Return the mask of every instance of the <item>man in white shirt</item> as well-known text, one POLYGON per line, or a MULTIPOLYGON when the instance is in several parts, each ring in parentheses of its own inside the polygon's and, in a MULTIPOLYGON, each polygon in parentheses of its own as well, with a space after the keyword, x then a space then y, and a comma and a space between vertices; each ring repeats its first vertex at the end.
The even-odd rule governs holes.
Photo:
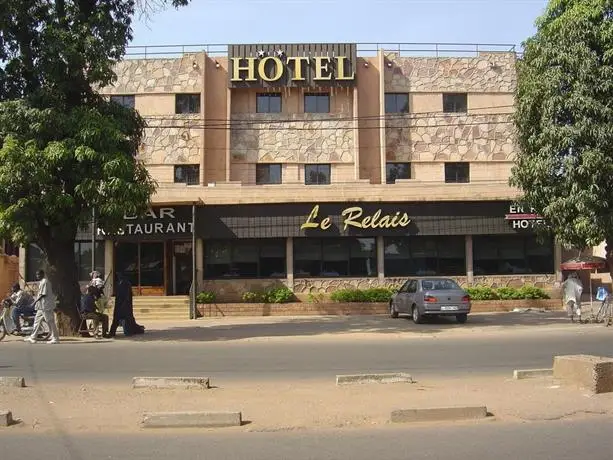
POLYGON ((35 303, 36 316, 35 317, 34 327, 31 335, 24 340, 31 343, 36 343, 36 338, 40 329, 43 320, 47 322, 51 333, 51 339, 46 343, 55 344, 59 343, 59 332, 56 324, 54 312, 56 299, 52 289, 51 283, 47 279, 43 270, 39 270, 36 274, 39 284, 38 294, 35 303))

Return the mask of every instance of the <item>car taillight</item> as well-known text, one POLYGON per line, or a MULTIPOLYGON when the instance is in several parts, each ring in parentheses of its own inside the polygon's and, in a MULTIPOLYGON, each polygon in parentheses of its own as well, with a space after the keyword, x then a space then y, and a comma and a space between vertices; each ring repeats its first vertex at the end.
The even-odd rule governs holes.
POLYGON ((425 295, 424 298, 424 302, 437 302, 437 298, 433 296, 427 295, 425 295))
POLYGON ((470 302, 470 296, 468 295, 466 295, 462 297, 462 301, 465 302, 470 302))

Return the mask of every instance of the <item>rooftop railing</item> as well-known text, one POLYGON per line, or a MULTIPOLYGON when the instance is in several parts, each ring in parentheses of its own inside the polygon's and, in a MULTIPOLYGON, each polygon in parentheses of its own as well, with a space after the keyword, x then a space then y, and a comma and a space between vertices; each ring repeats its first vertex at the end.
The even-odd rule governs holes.
MULTIPOLYGON (((401 56, 424 57, 473 57, 482 52, 496 52, 519 53, 515 44, 489 44, 467 43, 356 43, 358 56, 364 57, 375 56, 380 49, 386 52, 395 53, 401 56)), ((228 44, 193 44, 189 45, 136 45, 127 47, 126 59, 145 59, 176 58, 184 55, 204 52, 213 57, 227 55, 228 44)))

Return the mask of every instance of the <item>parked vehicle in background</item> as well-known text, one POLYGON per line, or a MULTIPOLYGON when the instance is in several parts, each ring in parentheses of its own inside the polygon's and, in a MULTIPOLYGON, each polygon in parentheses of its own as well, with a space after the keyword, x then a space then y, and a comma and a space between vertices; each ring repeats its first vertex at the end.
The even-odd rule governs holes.
POLYGON ((392 297, 389 305, 391 318, 396 318, 401 314, 410 314, 416 324, 422 323, 425 316, 454 316, 459 323, 465 323, 471 308, 470 297, 454 280, 446 278, 412 278, 407 280, 397 292, 392 297))

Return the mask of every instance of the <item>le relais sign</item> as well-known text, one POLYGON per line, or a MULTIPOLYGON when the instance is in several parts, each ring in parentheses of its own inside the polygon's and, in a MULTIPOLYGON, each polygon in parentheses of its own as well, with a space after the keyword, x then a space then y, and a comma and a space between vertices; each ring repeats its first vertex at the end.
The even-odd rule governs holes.
MULTIPOLYGON (((365 214, 363 208, 358 206, 351 206, 343 209, 340 214, 344 232, 350 227, 361 229, 386 229, 405 228, 410 224, 411 220, 406 212, 397 211, 393 214, 384 214, 381 209, 377 209, 373 214, 365 214)), ((315 205, 304 223, 300 226, 300 230, 313 229, 328 230, 333 226, 330 217, 322 217, 319 215, 320 209, 319 205, 315 205)))
POLYGON ((355 80, 355 63, 357 59, 356 44, 305 44, 303 45, 230 45, 228 51, 230 65, 229 72, 229 79, 230 87, 250 87, 319 86, 343 86, 352 85, 355 80))

